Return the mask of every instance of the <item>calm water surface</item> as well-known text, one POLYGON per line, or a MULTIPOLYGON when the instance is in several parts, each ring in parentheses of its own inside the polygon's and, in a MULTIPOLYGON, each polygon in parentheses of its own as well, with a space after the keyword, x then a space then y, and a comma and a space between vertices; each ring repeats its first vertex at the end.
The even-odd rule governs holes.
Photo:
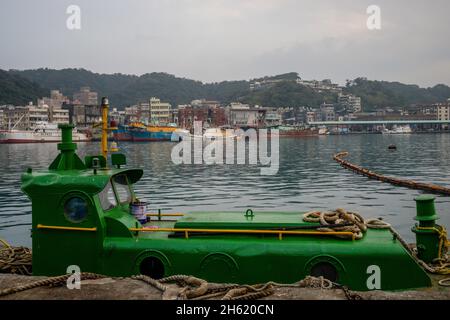
MULTIPOLYGON (((423 192, 394 186, 365 178, 342 168, 330 158, 334 153, 345 150, 350 152, 349 160, 383 174, 439 184, 450 187, 450 134, 414 134, 410 135, 359 135, 280 139, 280 169, 276 176, 260 176, 260 167, 245 165, 173 165, 169 155, 174 144, 168 142, 158 143, 120 143, 121 151, 127 154, 129 164, 145 169, 144 177, 136 186, 137 196, 150 202, 150 208, 161 208, 168 211, 186 212, 197 210, 244 210, 251 207, 256 212, 267 210, 294 211, 305 211, 313 209, 334 209, 340 207, 358 211, 366 217, 383 217, 394 225, 409 242, 415 238, 410 231, 415 213, 415 205, 413 198, 423 192), (394 152, 386 150, 391 143, 397 144, 398 150, 394 152)), ((31 246, 30 230, 31 226, 31 206, 29 200, 20 190, 20 175, 29 167, 36 169, 45 169, 57 155, 56 144, 25 144, 21 145, 0 145, 0 236, 13 244, 31 246)), ((450 197, 437 196, 436 207, 441 217, 440 222, 450 228, 450 197)), ((99 152, 99 143, 82 143, 77 148, 80 156, 99 152)))

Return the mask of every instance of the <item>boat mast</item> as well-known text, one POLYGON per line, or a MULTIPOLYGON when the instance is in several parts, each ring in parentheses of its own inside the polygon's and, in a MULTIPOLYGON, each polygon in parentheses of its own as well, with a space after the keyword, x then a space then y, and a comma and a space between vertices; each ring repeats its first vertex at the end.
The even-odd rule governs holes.
POLYGON ((103 97, 101 101, 102 119, 102 129, 101 144, 102 154, 105 159, 107 159, 108 149, 108 116, 109 102, 107 98, 103 97))

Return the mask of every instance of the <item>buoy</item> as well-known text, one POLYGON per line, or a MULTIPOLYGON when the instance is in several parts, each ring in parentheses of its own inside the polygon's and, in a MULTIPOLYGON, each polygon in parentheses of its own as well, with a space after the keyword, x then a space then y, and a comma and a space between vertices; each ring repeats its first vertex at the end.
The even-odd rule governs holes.
POLYGON ((391 150, 396 150, 397 149, 396 145, 392 144, 388 146, 388 149, 391 150))

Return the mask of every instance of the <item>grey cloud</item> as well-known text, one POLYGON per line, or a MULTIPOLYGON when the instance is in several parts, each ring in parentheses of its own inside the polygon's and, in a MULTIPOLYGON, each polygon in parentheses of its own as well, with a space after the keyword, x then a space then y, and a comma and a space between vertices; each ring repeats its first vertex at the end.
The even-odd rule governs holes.
POLYGON ((329 0, 310 1, 280 0, 114 0, 60 0, 27 1, 23 0, 2 0, 0 6, 0 38, 2 45, 0 52, 0 69, 50 67, 55 68, 82 67, 98 72, 112 73, 117 72, 140 74, 155 71, 163 71, 204 81, 214 81, 252 78, 258 76, 297 70, 304 78, 330 78, 342 83, 345 79, 363 75, 375 79, 397 80, 426 86, 442 83, 450 84, 450 41, 450 21, 447 16, 450 8, 450 2, 443 0, 426 1, 414 0, 337 1, 329 0), (70 31, 65 27, 66 9, 69 4, 78 4, 82 11, 82 31, 70 31), (367 16, 365 10, 370 3, 380 5, 382 12, 382 31, 368 31, 365 25, 367 16))

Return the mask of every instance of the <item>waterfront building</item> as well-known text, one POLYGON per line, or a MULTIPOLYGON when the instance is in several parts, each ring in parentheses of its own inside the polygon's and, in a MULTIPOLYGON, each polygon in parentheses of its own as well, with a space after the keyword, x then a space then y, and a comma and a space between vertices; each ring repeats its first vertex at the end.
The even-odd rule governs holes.
POLYGON ((52 116, 51 121, 52 123, 61 124, 67 124, 70 122, 69 115, 69 111, 65 109, 53 109, 52 112, 52 116))
POLYGON ((35 127, 38 122, 49 121, 49 109, 47 105, 40 106, 36 106, 31 103, 26 106, 6 106, 2 108, 2 120, 4 129, 11 128, 24 130, 35 127))
POLYGON ((111 121, 115 121, 118 124, 125 124, 126 112, 127 111, 121 110, 116 109, 118 108, 113 108, 109 113, 109 118, 111 121))
POLYGON ((125 107, 125 117, 124 121, 126 124, 140 121, 139 114, 139 106, 137 105, 133 105, 131 106, 125 107))
POLYGON ((174 118, 180 127, 187 128, 192 128, 194 121, 201 121, 204 128, 205 127, 218 127, 223 126, 228 124, 228 120, 226 112, 224 108, 220 106, 217 101, 195 100, 189 105, 178 105, 176 115, 174 118))
POLYGON ((171 122, 171 107, 170 103, 162 102, 158 98, 152 97, 150 100, 149 104, 149 108, 150 116, 151 123, 160 124, 167 124, 171 122))
POLYGON ((98 93, 90 90, 90 87, 81 87, 80 90, 73 95, 73 102, 74 104, 83 105, 97 105, 98 103, 98 93))
POLYGON ((265 117, 267 110, 262 108, 255 108, 257 107, 252 108, 248 105, 237 103, 231 103, 228 109, 229 124, 234 127, 244 127, 242 128, 251 127, 255 128, 264 127, 265 117))
POLYGON ((90 128, 96 124, 100 123, 102 118, 101 111, 101 106, 97 105, 91 105, 75 104, 64 104, 62 108, 64 110, 68 110, 69 119, 69 123, 71 123, 79 127, 86 127, 90 128))
POLYGON ((150 105, 149 101, 145 102, 141 102, 138 104, 136 117, 140 120, 137 121, 140 122, 147 124, 151 123, 151 118, 150 105))
POLYGON ((324 121, 334 121, 336 120, 336 116, 333 104, 329 104, 323 103, 320 107, 321 120, 324 121))
POLYGON ((60 120, 61 115, 62 105, 70 103, 70 100, 65 96, 58 90, 51 90, 50 95, 50 97, 44 97, 40 99, 37 100, 37 103, 38 107, 47 106, 49 111, 48 117, 49 115, 49 121, 52 122, 58 123, 61 119, 60 120), (54 110, 59 110, 57 115, 56 116, 57 119, 54 119, 54 110))
POLYGON ((22 130, 28 129, 28 108, 23 106, 7 106, 3 109, 4 115, 4 121, 6 128, 7 128, 24 129, 22 130))
POLYGON ((358 113, 362 111, 362 109, 361 98, 353 95, 351 94, 344 94, 340 93, 339 95, 338 93, 338 104, 344 107, 345 108, 347 112, 356 113, 358 113))
POLYGON ((0 129, 4 129, 6 127, 6 123, 4 119, 4 111, 2 107, 0 107, 0 129))
POLYGON ((446 103, 438 104, 437 107, 437 119, 440 120, 450 120, 450 102, 448 102, 446 103))
POLYGON ((26 124, 27 124, 27 128, 31 128, 35 127, 37 123, 42 122, 48 122, 49 120, 49 108, 47 105, 39 106, 35 106, 31 104, 26 107, 28 112, 24 119, 26 124))
POLYGON ((268 109, 266 110, 265 119, 265 125, 269 127, 276 126, 278 126, 282 124, 282 117, 278 110, 276 109, 268 109))

